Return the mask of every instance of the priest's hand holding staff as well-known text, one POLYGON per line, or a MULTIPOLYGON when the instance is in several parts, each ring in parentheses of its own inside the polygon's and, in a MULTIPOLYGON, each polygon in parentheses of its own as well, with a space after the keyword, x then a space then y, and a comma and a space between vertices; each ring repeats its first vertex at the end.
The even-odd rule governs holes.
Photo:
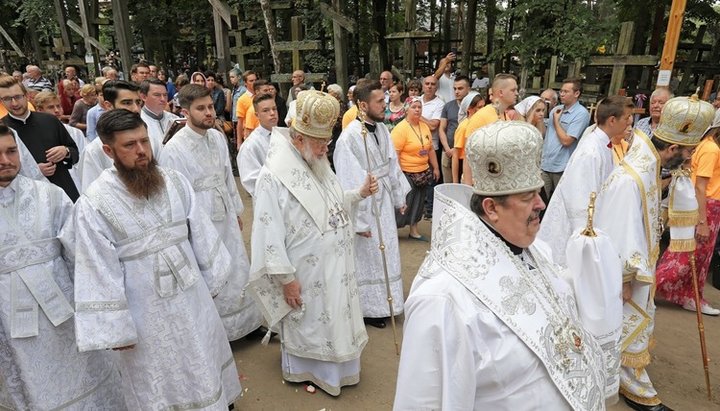
POLYGON ((375 177, 368 173, 365 180, 364 184, 360 188, 360 195, 364 198, 366 198, 373 194, 375 194, 378 190, 378 183, 376 177, 375 177))

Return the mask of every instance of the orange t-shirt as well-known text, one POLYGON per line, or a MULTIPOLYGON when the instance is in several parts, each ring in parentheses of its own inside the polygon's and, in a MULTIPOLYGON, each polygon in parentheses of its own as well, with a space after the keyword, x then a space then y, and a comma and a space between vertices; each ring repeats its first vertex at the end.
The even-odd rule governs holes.
POLYGON ((466 129, 466 135, 469 136, 480 127, 488 125, 493 123, 499 120, 499 115, 498 117, 497 111, 493 105, 486 105, 477 111, 470 119, 466 129))
POLYGON ((252 105, 252 100, 254 95, 248 91, 240 96, 237 102, 236 107, 236 115, 238 119, 242 118, 244 123, 247 112, 252 105))
POLYGON ((255 112, 254 106, 252 104, 246 112, 244 119, 244 129, 249 130, 247 135, 260 125, 259 120, 255 112))
POLYGON ((344 130, 352 121, 356 119, 358 114, 358 110, 357 105, 354 105, 350 108, 349 108, 343 116, 342 121, 342 129, 344 130))
POLYGON ((420 122, 418 126, 412 126, 406 119, 397 124, 391 132, 391 137, 398 155, 401 170, 405 172, 415 173, 427 170, 429 166, 429 152, 433 149, 431 133, 427 124, 420 122))
MULTIPOLYGON (((0 104, 0 118, 2 118, 8 115, 9 114, 7 110, 3 104, 0 104)), ((35 107, 34 106, 31 102, 28 102, 28 107, 30 111, 36 111, 35 107)))
POLYGON ((705 137, 696 148, 691 160, 692 178, 694 184, 697 176, 705 177, 709 178, 706 190, 706 197, 715 200, 720 200, 720 149, 712 137, 705 137))
POLYGON ((457 153, 459 159, 464 159, 465 147, 467 135, 467 126, 469 122, 469 118, 465 118, 459 124, 456 129, 454 136, 454 147, 457 153))

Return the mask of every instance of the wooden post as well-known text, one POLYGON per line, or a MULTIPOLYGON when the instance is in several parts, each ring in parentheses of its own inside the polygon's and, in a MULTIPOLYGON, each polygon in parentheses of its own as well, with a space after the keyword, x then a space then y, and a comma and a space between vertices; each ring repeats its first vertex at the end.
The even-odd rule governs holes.
POLYGON ((230 68, 230 50, 229 43, 228 28, 219 11, 213 6, 213 18, 217 60, 218 64, 218 72, 226 75, 230 68))
POLYGON ((686 5, 686 0, 673 0, 670 12, 660 65, 660 71, 658 78, 657 87, 668 87, 670 82, 671 74, 674 64, 682 25, 683 17, 686 5))
MULTIPOLYGON (((405 70, 412 76, 414 76, 416 52, 415 49, 415 41, 411 38, 407 38, 403 40, 403 61, 405 70)), ((413 31, 417 28, 416 13, 416 0, 405 0, 405 31, 413 31)))
MULTIPOLYGON (((66 25, 66 18, 65 14, 62 0, 54 0, 54 5, 56 13, 57 19, 58 24, 63 44, 66 47, 71 47, 72 45, 71 39, 66 25)), ((62 61, 65 59, 65 54, 58 55, 62 61)), ((82 8, 81 2, 79 5, 82 8)))
POLYGON ((556 80, 557 70, 558 57, 556 56, 552 56, 551 59, 549 76, 548 81, 545 87, 547 88, 552 87, 556 80))
MULTIPOLYGON (((630 55, 634 36, 634 22, 622 22, 617 47, 616 56, 621 56, 630 55)), ((613 66, 613 70, 611 80, 608 91, 608 95, 616 94, 623 86, 625 75, 625 63, 618 63, 613 66)))
MULTIPOLYGON (((302 23, 301 16, 291 16, 291 41, 300 41, 302 37, 302 23)), ((293 70, 303 70, 301 56, 299 50, 292 50, 292 60, 293 70)))
POLYGON ((708 101, 712 92, 713 87, 714 83, 714 80, 706 80, 705 83, 702 98, 703 101, 708 101))
POLYGON ((690 83, 691 74, 693 73, 693 69, 694 63, 697 63, 699 59, 699 49, 702 44, 703 39, 706 32, 707 26, 702 24, 698 29, 698 31, 688 61, 684 68, 683 73, 683 77, 681 82, 676 92, 680 93, 684 93, 690 83))
POLYGON ((124 74, 124 78, 129 81, 130 79, 130 72, 133 61, 130 45, 130 40, 131 34, 129 20, 128 0, 112 0, 112 7, 116 41, 120 54, 119 59, 122 64, 122 70, 124 74))
MULTIPOLYGON (((345 90, 349 87, 348 74, 347 45, 347 36, 338 20, 333 20, 333 30, 334 50, 336 74, 337 83, 345 90)), ((336 11, 340 12, 343 10, 344 2, 343 0, 332 0, 332 6, 336 11)))

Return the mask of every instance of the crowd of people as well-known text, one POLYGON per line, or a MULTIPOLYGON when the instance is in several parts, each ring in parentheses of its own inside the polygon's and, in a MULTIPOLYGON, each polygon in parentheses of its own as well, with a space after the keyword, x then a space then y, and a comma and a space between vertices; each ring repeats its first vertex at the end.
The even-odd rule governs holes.
POLYGON ((547 404, 548 409, 601 410, 621 396, 635 410, 666 411, 646 371, 654 323, 654 292, 686 309, 717 316, 720 312, 703 300, 697 308, 686 262, 695 255, 701 294, 720 225, 720 117, 711 104, 658 89, 650 96, 650 115, 633 126, 634 106, 628 98, 613 95, 599 101, 593 114, 581 104, 582 82, 568 77, 560 88, 520 99, 517 79, 509 73, 478 81, 454 73, 455 53, 446 55, 433 74, 406 82, 387 71, 360 79, 346 92, 337 84, 315 88, 300 70, 293 73, 288 98, 254 70, 227 72, 231 88, 222 87, 222 74, 197 71, 168 82, 166 71, 145 63, 134 64, 126 82, 111 67, 86 85, 71 66, 55 88, 36 65, 17 75, 0 74, 0 299, 0 406, 16 409, 232 409, 242 390, 229 343, 257 332, 265 343, 279 335, 284 380, 311 383, 334 397, 360 381, 360 357, 369 338, 365 326, 385 328, 392 316, 405 315, 404 334, 394 407, 399 410, 528 408, 528 404, 547 404), (588 266, 567 251, 586 223, 590 193, 598 194, 595 223, 608 237, 613 250, 600 271, 606 287, 587 287, 588 266), (398 228, 409 227, 409 241, 429 242, 430 252, 404 298, 398 228), (242 202, 235 175, 254 204, 250 255, 243 244, 242 202), (671 231, 670 245, 661 257, 659 243, 666 221, 671 231), (434 220, 430 239, 419 232, 422 219, 434 220), (601 309, 600 325, 583 315, 601 309))

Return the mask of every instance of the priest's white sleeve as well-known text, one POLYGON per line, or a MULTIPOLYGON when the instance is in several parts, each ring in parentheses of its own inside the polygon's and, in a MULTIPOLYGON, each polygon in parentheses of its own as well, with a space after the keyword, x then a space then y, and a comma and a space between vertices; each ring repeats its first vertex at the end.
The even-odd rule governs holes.
POLYGON ((242 185, 249 194, 254 197, 255 193, 256 182, 260 172, 264 158, 261 159, 261 152, 259 145, 255 144, 254 140, 250 139, 241 145, 237 158, 237 163, 240 180, 242 185))
POLYGON ((137 333, 134 321, 128 307, 125 291, 125 274, 112 240, 112 230, 85 196, 81 197, 76 205, 72 223, 74 227, 76 252, 75 265, 75 320, 77 345, 80 351, 86 351, 122 347, 137 343, 137 333))
POLYGON ((406 176, 401 170, 398 157, 391 139, 389 139, 390 155, 390 169, 389 176, 391 181, 392 191, 391 195, 394 207, 399 209, 406 205, 406 200, 407 194, 412 190, 406 176))
POLYGON ((221 137, 217 139, 217 145, 219 149, 221 159, 224 159, 225 181, 231 201, 233 205, 235 213, 238 217, 242 215, 244 208, 232 170, 231 160, 226 140, 221 137))
POLYGON ((462 315, 463 307, 459 307, 450 295, 427 295, 409 296, 405 306, 406 316, 394 406, 394 410, 471 410, 475 408, 476 374, 480 365, 474 361, 478 359, 472 344, 480 344, 468 324, 464 323, 462 315))

